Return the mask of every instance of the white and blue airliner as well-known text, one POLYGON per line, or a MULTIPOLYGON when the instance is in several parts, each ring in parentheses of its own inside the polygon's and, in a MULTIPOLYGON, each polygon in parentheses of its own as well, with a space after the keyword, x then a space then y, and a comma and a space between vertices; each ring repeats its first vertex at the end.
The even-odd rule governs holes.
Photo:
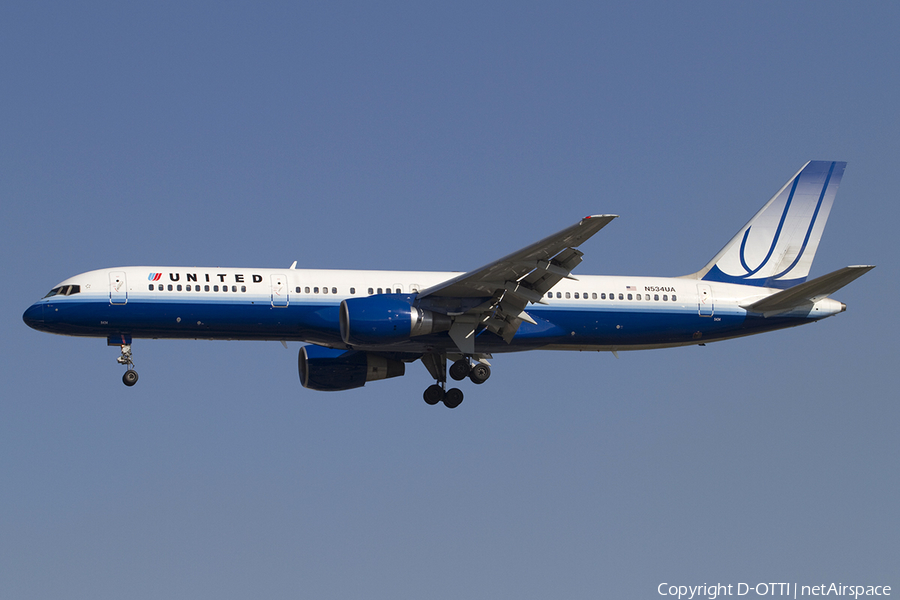
POLYGON ((363 387, 366 382, 404 375, 406 364, 420 360, 436 383, 424 390, 425 402, 455 408, 464 398, 459 388, 447 389, 447 377, 483 384, 491 374, 488 360, 498 353, 532 350, 587 350, 612 352, 696 345, 807 324, 843 312, 847 306, 829 296, 874 267, 852 265, 808 281, 808 274, 847 163, 812 160, 792 177, 705 267, 695 273, 675 278, 634 276, 572 276, 584 255, 578 248, 617 215, 592 215, 557 233, 467 273, 295 269, 225 268, 143 266, 94 270, 66 279, 26 310, 22 318, 31 328, 56 334, 106 338, 108 344, 122 348, 117 361, 127 368, 122 380, 130 387, 138 380, 132 357, 132 340, 140 338, 300 341, 299 372, 302 385, 313 390, 336 391, 363 387))

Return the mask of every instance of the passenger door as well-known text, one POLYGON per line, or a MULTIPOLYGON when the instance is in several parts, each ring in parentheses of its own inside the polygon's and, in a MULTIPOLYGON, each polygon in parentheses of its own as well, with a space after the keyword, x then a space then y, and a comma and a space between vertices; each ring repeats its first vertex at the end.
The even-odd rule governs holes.
POLYGON ((710 285, 700 284, 697 286, 698 292, 698 303, 699 315, 703 317, 711 317, 714 313, 714 301, 710 285))
POLYGON ((114 271, 109 273, 109 281, 110 287, 109 291, 111 304, 116 304, 123 305, 127 303, 127 284, 125 271, 114 271))
POLYGON ((289 303, 289 292, 285 274, 276 274, 271 276, 271 291, 272 307, 287 307, 289 303))

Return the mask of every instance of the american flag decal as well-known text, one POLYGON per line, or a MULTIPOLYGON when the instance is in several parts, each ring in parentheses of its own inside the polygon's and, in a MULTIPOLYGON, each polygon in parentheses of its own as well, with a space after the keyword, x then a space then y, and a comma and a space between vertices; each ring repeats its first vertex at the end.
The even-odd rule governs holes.
POLYGON ((626 290, 629 291, 635 291, 637 290, 636 286, 626 286, 626 290))

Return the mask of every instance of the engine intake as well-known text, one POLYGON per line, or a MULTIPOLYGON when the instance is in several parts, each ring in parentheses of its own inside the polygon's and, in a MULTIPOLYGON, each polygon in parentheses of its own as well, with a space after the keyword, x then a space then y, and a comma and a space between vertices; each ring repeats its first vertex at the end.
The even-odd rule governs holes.
POLYGON ((342 301, 340 307, 340 329, 343 342, 352 345, 389 344, 405 340, 411 337, 450 330, 451 319, 446 315, 414 307, 405 299, 384 295, 376 295, 363 298, 353 298, 342 301))
POLYGON ((306 388, 321 391, 340 391, 362 387, 368 382, 405 375, 405 363, 372 353, 353 350, 337 350, 309 344, 300 349, 298 360, 298 367, 301 383, 306 388))

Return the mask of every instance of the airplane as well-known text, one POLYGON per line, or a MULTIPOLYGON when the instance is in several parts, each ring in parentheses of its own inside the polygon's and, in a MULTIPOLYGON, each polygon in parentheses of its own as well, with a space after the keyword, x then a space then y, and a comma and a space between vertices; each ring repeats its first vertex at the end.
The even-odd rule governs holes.
POLYGON ((482 384, 490 377, 493 354, 532 350, 623 351, 698 345, 811 323, 844 312, 847 306, 829 296, 875 267, 867 265, 849 266, 810 280, 808 274, 847 163, 812 160, 802 167, 700 271, 682 277, 608 276, 572 276, 584 254, 577 248, 617 217, 611 214, 589 215, 568 228, 469 272, 383 271, 296 269, 296 261, 287 269, 135 266, 93 270, 64 280, 24 312, 23 321, 35 330, 64 335, 107 338, 107 345, 121 347, 117 362, 127 368, 122 380, 128 387, 138 382, 132 355, 133 339, 271 340, 304 342, 297 359, 301 385, 312 390, 339 391, 362 387, 368 382, 405 375, 405 364, 420 360, 435 382, 423 392, 425 403, 455 408, 464 400, 459 388, 447 388, 447 377, 482 384))

